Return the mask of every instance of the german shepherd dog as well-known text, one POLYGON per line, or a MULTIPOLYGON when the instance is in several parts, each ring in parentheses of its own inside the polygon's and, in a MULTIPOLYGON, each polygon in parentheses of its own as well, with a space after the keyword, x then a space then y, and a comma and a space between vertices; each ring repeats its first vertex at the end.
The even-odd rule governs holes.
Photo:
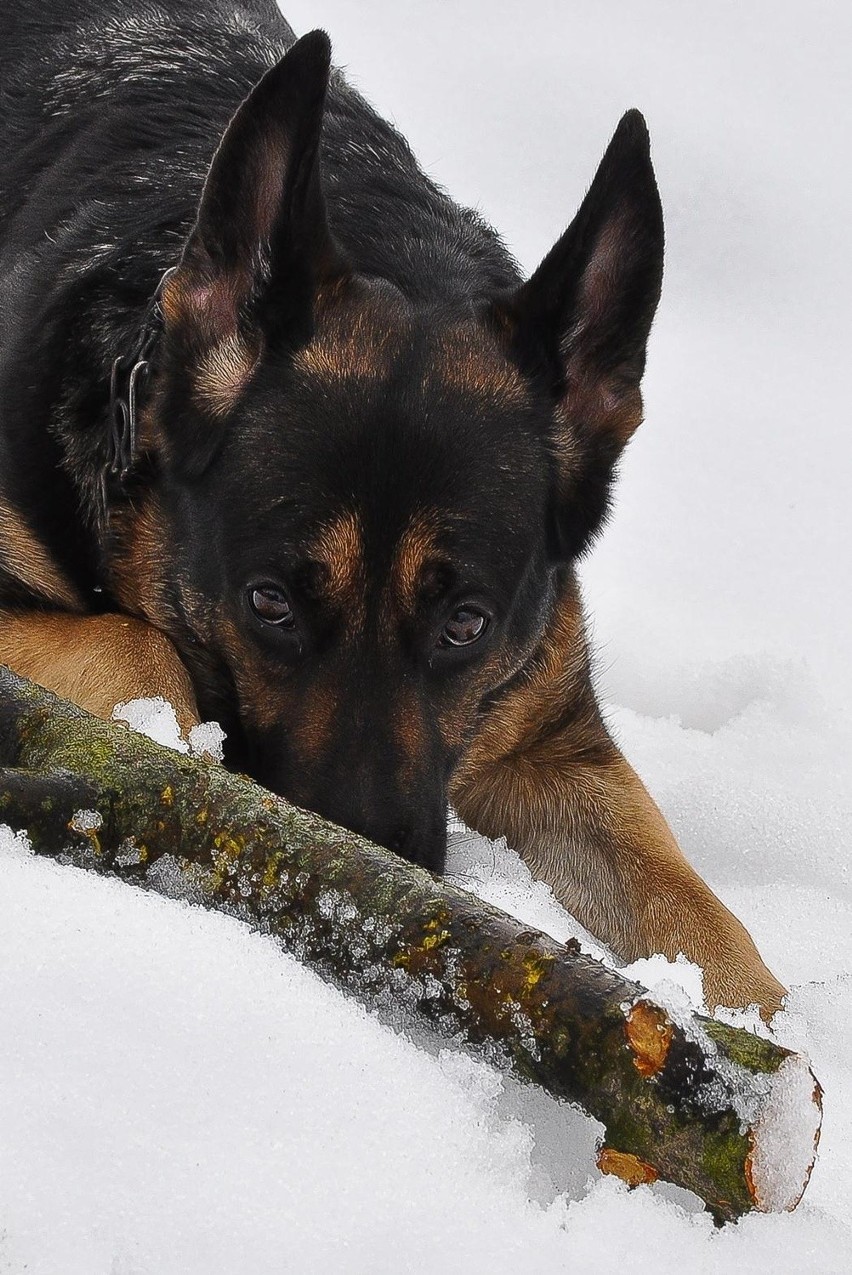
POLYGON ((455 204, 420 170, 406 143, 330 66, 329 38, 318 30, 298 40, 269 0, 3 0, 0 45, 0 661, 100 715, 132 696, 164 694, 185 724, 216 717, 228 732, 227 761, 283 795, 438 872, 444 864, 448 800, 475 830, 508 840, 572 913, 622 959, 682 952, 705 968, 708 1002, 776 1009, 783 993, 743 928, 687 864, 655 804, 606 731, 593 691, 575 566, 604 521, 616 460, 641 419, 640 383, 662 276, 663 224, 643 117, 631 110, 621 121, 574 221, 526 282, 497 236, 476 214, 455 204))

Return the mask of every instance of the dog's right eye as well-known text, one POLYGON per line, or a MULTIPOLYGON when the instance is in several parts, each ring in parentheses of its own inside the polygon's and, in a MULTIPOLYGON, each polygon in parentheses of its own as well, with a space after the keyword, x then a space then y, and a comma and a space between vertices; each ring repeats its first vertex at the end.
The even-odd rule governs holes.
POLYGON ((268 585, 260 585, 249 590, 249 603, 256 616, 266 624, 287 629, 294 628, 295 618, 292 606, 286 594, 278 586, 268 585))
POLYGON ((475 606, 464 606, 457 609, 446 623, 439 640, 439 645, 445 647, 467 647, 478 641, 484 634, 489 624, 489 617, 475 606))

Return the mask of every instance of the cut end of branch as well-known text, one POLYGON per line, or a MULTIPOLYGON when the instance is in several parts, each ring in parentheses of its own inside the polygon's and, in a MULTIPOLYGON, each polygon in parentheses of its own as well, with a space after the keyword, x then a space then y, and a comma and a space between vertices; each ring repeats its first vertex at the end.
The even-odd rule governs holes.
POLYGON ((654 1167, 634 1155, 620 1152, 611 1148, 602 1146, 597 1157, 597 1165, 602 1173, 618 1177, 632 1187, 644 1184, 650 1184, 658 1180, 658 1174, 654 1167))
POLYGON ((756 1209, 765 1212, 790 1211, 796 1207, 807 1185, 815 1162, 822 1114, 822 1091, 805 1058, 799 1055, 789 1055, 772 1078, 771 1087, 760 1115, 750 1134, 751 1149, 744 1166, 748 1188, 756 1209))
POLYGON ((630 1008, 625 1025, 625 1034, 633 1056, 634 1065, 642 1076, 648 1078, 657 1074, 666 1063, 673 1033, 672 1023, 663 1009, 645 1000, 639 1000, 630 1008))

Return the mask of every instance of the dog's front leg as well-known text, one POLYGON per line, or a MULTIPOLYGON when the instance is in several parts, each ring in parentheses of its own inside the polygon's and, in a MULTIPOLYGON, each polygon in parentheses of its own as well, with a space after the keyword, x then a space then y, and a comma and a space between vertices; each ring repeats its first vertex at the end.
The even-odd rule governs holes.
POLYGON ((0 611, 0 663, 100 717, 109 719, 116 703, 160 695, 174 706, 181 729, 186 733, 200 718, 190 677, 171 641, 161 632, 141 620, 123 614, 81 615, 59 612, 24 612, 0 611))
POLYGON ((550 884, 560 902, 590 931, 626 962, 661 952, 672 960, 680 951, 704 968, 706 997, 710 1005, 744 1006, 756 1002, 766 1016, 778 1009, 785 990, 765 966, 747 932, 686 861, 655 802, 608 735, 592 689, 581 605, 575 581, 569 579, 546 635, 522 674, 490 707, 451 784, 451 799, 462 818, 473 828, 492 838, 504 836, 539 878, 550 884))
POLYGON ((532 747, 472 768, 452 793, 457 810, 470 826, 490 837, 503 836, 524 858, 534 875, 550 884, 557 898, 590 931, 626 962, 660 952, 673 960, 680 951, 703 967, 708 1005, 745 1006, 756 1001, 765 1017, 778 1010, 785 990, 765 966, 746 930, 687 863, 662 815, 636 774, 614 746, 590 760, 576 755, 576 738, 571 733, 539 740, 532 747))

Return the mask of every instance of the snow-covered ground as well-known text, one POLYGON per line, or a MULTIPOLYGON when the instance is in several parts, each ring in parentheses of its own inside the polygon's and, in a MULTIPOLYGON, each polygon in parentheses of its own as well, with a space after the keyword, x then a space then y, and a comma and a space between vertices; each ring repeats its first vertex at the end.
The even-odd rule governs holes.
MULTIPOLYGON (((239 923, 30 857, 7 835, 0 856, 0 1271, 58 1275, 213 1275, 218 1272, 467 1272, 735 1272, 827 1275, 852 1270, 852 884, 847 863, 852 811, 849 659, 841 636, 852 620, 848 478, 852 449, 846 366, 852 333, 846 300, 852 291, 849 66, 852 10, 845 4, 589 0, 415 5, 411 0, 296 0, 286 11, 299 31, 323 23, 360 87, 402 127, 433 174, 500 225, 524 265, 532 268, 573 212, 621 111, 636 104, 647 114, 668 222, 668 274, 647 375, 647 418, 625 461, 614 521, 583 573, 600 651, 599 678, 613 727, 701 873, 746 923, 770 965, 793 990, 775 1030, 783 1041, 807 1050, 826 1091, 821 1155, 804 1201, 793 1215, 751 1217, 717 1232, 690 1198, 661 1186, 630 1191, 594 1170, 594 1123, 468 1058, 382 1024, 239 923)), ((460 836, 450 866, 459 882, 562 938, 571 922, 507 850, 460 836)))

